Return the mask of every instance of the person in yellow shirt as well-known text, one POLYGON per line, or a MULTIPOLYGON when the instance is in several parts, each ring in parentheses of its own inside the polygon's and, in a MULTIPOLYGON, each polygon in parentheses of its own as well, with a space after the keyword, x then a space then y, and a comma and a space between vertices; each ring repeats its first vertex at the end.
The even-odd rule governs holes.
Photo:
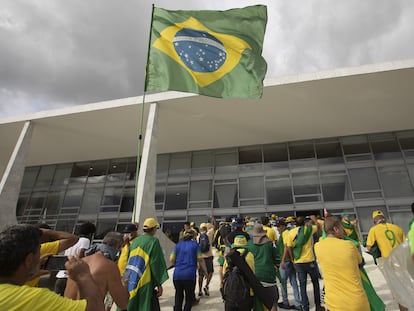
POLYGON ((372 217, 375 225, 370 228, 368 235, 366 244, 368 253, 370 252, 373 245, 376 243, 381 253, 381 257, 388 257, 391 251, 404 241, 405 237, 404 231, 398 226, 390 223, 387 223, 384 215, 382 211, 378 210, 373 212, 372 217))
POLYGON ((269 226, 269 219, 267 216, 263 216, 262 218, 261 216, 261 222, 263 226, 263 228, 266 232, 266 234, 267 238, 273 242, 273 243, 277 242, 277 236, 275 230, 269 226))
POLYGON ((126 225, 122 232, 124 235, 124 245, 122 248, 117 264, 121 275, 123 275, 125 271, 125 269, 127 265, 129 253, 129 247, 132 242, 138 235, 138 226, 135 224, 130 223, 126 225))
POLYGON ((89 267, 87 264, 75 256, 70 256, 65 265, 70 277, 78 284, 82 299, 77 301, 62 297, 46 288, 40 288, 24 286, 25 280, 29 279, 38 274, 39 269, 42 262, 40 255, 40 240, 42 234, 38 228, 28 225, 13 225, 0 232, 0 310, 17 311, 45 311, 50 310, 73 311, 93 311, 104 310, 103 297, 92 277, 89 267))
MULTIPOLYGON (((395 248, 405 240, 405 236, 404 232, 400 227, 396 225, 391 223, 387 223, 385 216, 381 210, 376 210, 372 212, 372 217, 375 225, 369 229, 367 240, 366 243, 367 251, 371 252, 373 246, 376 244, 381 254, 381 257, 388 257, 392 250, 395 248)), ((399 305, 400 310, 404 311, 408 309, 403 306, 399 305)))
POLYGON ((313 250, 313 240, 312 236, 317 232, 320 225, 317 221, 315 216, 313 214, 310 218, 316 225, 310 225, 309 221, 305 226, 305 218, 299 215, 296 220, 296 227, 289 231, 289 233, 285 242, 286 244, 287 252, 291 260, 294 262, 296 271, 297 271, 300 288, 301 301, 304 311, 309 311, 309 299, 308 299, 306 286, 307 282, 307 275, 310 275, 313 286, 314 299, 316 308, 317 311, 323 311, 325 310, 321 305, 320 289, 318 275, 318 269, 313 250))
MULTIPOLYGON (((42 242, 40 246, 40 256, 42 257, 48 255, 55 255, 63 251, 77 243, 79 237, 71 233, 62 231, 57 231, 42 227, 39 227, 42 233, 41 239, 42 242)), ((40 276, 48 273, 48 271, 41 270, 34 277, 26 282, 25 285, 35 287, 37 287, 40 279, 40 276)))
POLYGON ((330 216, 325 219, 324 229, 328 237, 315 244, 315 253, 324 277, 325 291, 325 301, 327 308, 331 311, 351 310, 356 311, 363 311, 370 310, 369 301, 362 284, 359 266, 362 262, 362 258, 354 244, 350 241, 343 239, 345 235, 342 223, 341 218, 337 216, 330 216))

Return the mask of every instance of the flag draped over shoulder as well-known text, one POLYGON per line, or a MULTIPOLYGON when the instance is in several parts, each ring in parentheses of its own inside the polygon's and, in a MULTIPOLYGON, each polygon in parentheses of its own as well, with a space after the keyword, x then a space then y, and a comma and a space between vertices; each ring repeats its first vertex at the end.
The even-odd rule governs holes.
POLYGON ((209 10, 195 11, 172 11, 154 7, 151 31, 145 90, 150 91, 157 91, 174 90, 201 94, 208 96, 226 98, 260 98, 263 90, 263 82, 267 68, 267 64, 261 55, 267 18, 267 7, 262 5, 258 5, 237 9, 233 9, 225 11, 213 11, 209 10))
POLYGON ((127 311, 133 311, 138 310, 149 311, 151 310, 151 306, 154 287, 162 284, 168 279, 168 275, 164 258, 163 252, 158 239, 152 236, 144 234, 144 235, 137 237, 130 246, 130 252, 127 266, 123 277, 128 279, 128 289, 130 296, 127 311))

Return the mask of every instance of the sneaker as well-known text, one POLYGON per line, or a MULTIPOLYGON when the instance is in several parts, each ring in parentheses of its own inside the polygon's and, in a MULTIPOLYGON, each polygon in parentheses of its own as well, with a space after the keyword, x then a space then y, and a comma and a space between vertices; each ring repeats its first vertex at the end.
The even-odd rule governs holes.
POLYGON ((202 291, 199 291, 198 296, 203 296, 203 295, 202 291))
POLYGON ((285 304, 280 302, 279 304, 278 302, 278 307, 282 308, 283 309, 291 309, 292 306, 288 305, 290 304, 285 304))
POLYGON ((206 285, 204 288, 204 292, 206 296, 209 296, 209 289, 206 285))
POLYGON ((301 306, 297 306, 293 305, 292 304, 291 309, 298 310, 303 310, 301 306))

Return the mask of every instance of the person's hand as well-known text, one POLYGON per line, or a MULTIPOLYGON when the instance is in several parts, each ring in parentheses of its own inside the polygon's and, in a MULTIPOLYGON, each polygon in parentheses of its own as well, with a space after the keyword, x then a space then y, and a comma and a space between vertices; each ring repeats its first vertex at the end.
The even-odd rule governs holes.
POLYGON ((284 270, 285 270, 285 263, 283 260, 280 265, 280 268, 284 270))
POLYGON ((161 297, 163 293, 163 289, 162 285, 159 285, 157 288, 157 297, 161 297))
POLYGON ((68 256, 68 260, 65 264, 68 276, 76 282, 80 281, 84 278, 91 278, 91 275, 89 267, 87 263, 83 261, 77 256, 73 256, 68 256))

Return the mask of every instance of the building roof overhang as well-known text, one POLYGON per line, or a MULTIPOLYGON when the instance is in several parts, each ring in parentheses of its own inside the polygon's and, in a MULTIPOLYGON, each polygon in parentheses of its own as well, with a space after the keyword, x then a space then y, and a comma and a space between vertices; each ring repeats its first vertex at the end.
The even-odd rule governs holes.
POLYGON ((90 104, 69 107, 57 110, 39 112, 28 115, 0 119, 0 173, 4 170, 24 122, 29 120, 33 122, 34 128, 30 149, 27 160, 27 166, 133 156, 137 153, 138 136, 141 132, 141 112, 145 123, 150 102, 158 102, 158 116, 157 147, 158 153, 165 153, 291 141, 319 138, 410 129, 414 128, 412 120, 414 113, 414 60, 403 61, 354 67, 266 80, 262 99, 252 100, 230 99, 220 99, 179 92, 169 92, 146 95, 144 109, 141 96, 90 104))

